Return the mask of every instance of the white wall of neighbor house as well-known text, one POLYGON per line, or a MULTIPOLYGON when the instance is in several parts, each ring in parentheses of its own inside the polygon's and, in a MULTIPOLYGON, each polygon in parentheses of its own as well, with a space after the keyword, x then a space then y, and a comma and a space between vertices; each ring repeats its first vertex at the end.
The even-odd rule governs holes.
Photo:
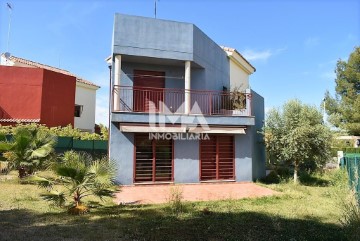
POLYGON ((78 82, 76 84, 75 105, 79 105, 83 106, 82 111, 80 117, 74 117, 74 127, 83 130, 83 131, 94 132, 95 122, 95 118, 96 96, 96 91, 98 88, 94 86, 92 86, 78 82))
POLYGON ((12 61, 7 59, 3 56, 1 56, 0 59, 0 65, 14 66, 19 67, 30 67, 34 68, 34 66, 29 65, 21 63, 15 62, 12 61))
POLYGON ((352 143, 354 148, 358 148, 359 147, 360 149, 360 136, 338 136, 340 137, 336 137, 336 139, 340 140, 349 141, 347 142, 352 143))
POLYGON ((249 88, 249 74, 245 72, 243 68, 233 60, 231 58, 230 60, 230 86, 231 90, 232 90, 237 87, 241 89, 239 90, 244 90, 249 88))

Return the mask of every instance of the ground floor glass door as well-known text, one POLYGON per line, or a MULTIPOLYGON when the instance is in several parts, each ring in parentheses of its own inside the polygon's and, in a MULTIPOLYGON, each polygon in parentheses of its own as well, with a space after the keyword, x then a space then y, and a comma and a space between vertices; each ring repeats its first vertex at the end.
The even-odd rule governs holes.
POLYGON ((136 183, 143 182, 169 182, 173 181, 173 140, 149 140, 149 134, 135 134, 135 155, 134 180, 136 183))

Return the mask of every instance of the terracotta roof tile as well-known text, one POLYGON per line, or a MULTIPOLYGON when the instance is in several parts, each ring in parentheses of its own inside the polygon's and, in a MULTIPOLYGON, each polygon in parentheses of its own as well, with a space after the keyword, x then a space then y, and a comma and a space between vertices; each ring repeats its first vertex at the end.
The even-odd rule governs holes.
POLYGON ((256 69, 246 58, 235 49, 230 47, 222 46, 220 46, 224 51, 235 52, 241 56, 246 62, 247 63, 256 71, 256 69))
POLYGON ((88 85, 100 88, 101 87, 93 83, 75 75, 70 72, 69 71, 54 67, 36 62, 28 60, 18 57, 14 56, 10 56, 10 60, 16 62, 39 68, 41 68, 64 74, 67 75, 72 76, 76 78, 77 82, 83 83, 88 85))
POLYGON ((18 123, 19 122, 32 123, 36 123, 40 122, 40 119, 0 119, 0 122, 18 123))

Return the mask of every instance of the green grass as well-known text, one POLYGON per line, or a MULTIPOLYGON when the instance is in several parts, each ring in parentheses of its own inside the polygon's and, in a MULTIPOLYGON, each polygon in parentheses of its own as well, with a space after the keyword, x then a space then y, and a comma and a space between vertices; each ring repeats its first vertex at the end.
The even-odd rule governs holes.
POLYGON ((0 179, 0 240, 212 240, 216 241, 227 240, 346 240, 340 222, 342 215, 341 205, 346 193, 341 175, 334 173, 329 173, 321 176, 317 175, 313 177, 315 182, 311 183, 312 179, 307 180, 306 185, 294 185, 290 182, 269 185, 259 184, 280 191, 282 195, 254 199, 230 200, 206 202, 185 202, 181 214, 173 212, 171 205, 152 205, 118 206, 109 202, 92 209, 90 213, 80 216, 70 216, 60 209, 52 207, 38 197, 43 190, 34 185, 20 185, 17 179, 0 179), (315 185, 321 182, 321 186, 315 185))

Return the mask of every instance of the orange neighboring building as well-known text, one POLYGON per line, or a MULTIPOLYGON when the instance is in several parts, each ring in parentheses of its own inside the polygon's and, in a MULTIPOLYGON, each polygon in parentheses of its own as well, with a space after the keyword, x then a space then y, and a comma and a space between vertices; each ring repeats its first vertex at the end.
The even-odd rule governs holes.
POLYGON ((41 68, 21 67, 9 66, 0 66, 0 125, 13 125, 19 122, 26 123, 35 123, 44 124, 49 127, 70 125, 74 126, 75 97, 76 83, 76 77, 41 68))

